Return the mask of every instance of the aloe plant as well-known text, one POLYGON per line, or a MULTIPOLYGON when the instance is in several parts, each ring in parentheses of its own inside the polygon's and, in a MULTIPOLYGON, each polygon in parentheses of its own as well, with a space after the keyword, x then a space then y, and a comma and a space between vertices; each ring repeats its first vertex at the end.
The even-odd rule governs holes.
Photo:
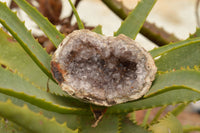
MULTIPOLYGON (((4 26, 0 30, 0 119, 0 132, 22 132, 53 133, 57 132, 62 133, 70 132, 91 133, 95 132, 114 133, 118 132, 125 133, 133 132, 138 133, 147 133, 152 131, 156 133, 163 132, 180 133, 200 129, 200 127, 188 126, 182 126, 176 117, 188 103, 196 101, 200 99, 200 72, 199 68, 200 44, 200 39, 197 33, 186 40, 168 44, 164 46, 149 51, 154 58, 158 71, 155 80, 152 85, 150 90, 143 98, 133 101, 108 107, 96 106, 73 98, 61 90, 60 86, 54 80, 50 71, 50 65, 51 57, 34 38, 30 31, 24 26, 24 22, 21 22, 14 12, 7 7, 5 3, 0 2, 0 23, 4 26), (144 109, 149 109, 141 126, 137 123, 135 117, 134 111, 144 109), (173 105, 177 104, 181 104, 164 117, 159 120, 159 116, 168 105, 173 105), (147 122, 151 109, 157 107, 162 107, 150 123, 147 122), (100 113, 100 117, 95 117, 100 113), (11 35, 4 30, 5 28, 11 35)), ((126 18, 122 23, 120 27, 114 35, 124 34, 134 39, 142 27, 148 14, 157 0, 141 0, 136 7, 126 18)), ((53 25, 32 6, 24 0, 14 0, 19 7, 24 10, 33 21, 35 21, 40 28, 53 43, 57 47, 64 38, 64 35, 59 32, 53 25)), ((116 9, 118 15, 126 16, 125 12, 117 7, 110 1, 102 0, 112 9, 116 9)), ((77 19, 80 30, 84 28, 83 24, 80 19, 76 10, 70 0, 69 0, 77 19)), ((97 26, 93 31, 102 34, 101 30, 101 26, 97 26)))

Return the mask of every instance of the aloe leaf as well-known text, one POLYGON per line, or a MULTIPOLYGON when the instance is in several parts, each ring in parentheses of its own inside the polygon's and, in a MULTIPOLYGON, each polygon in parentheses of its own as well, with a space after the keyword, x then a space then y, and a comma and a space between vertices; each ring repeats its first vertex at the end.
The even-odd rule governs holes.
POLYGON ((68 0, 72 8, 74 14, 76 18, 79 29, 84 29, 84 26, 81 20, 75 7, 71 1, 72 0, 68 0))
POLYGON ((130 111, 142 109, 168 105, 172 104, 181 103, 186 103, 194 100, 199 100, 200 98, 200 87, 199 89, 200 83, 199 84, 200 76, 200 72, 197 70, 191 69, 181 70, 169 72, 157 75, 155 80, 150 90, 145 96, 145 97, 135 101, 130 102, 123 104, 113 106, 109 108, 108 107, 107 113, 126 112, 130 112, 130 111))
POLYGON ((16 15, 16 14, 11 11, 6 5, 5 3, 0 2, 0 22, 12 35, 19 43, 27 53, 33 60, 44 73, 50 78, 54 81, 55 81, 52 76, 50 72, 50 62, 51 58, 47 53, 41 46, 34 38, 31 34, 31 32, 27 30, 23 23, 22 23, 16 15))
MULTIPOLYGON (((155 24, 152 24, 146 21, 143 25, 140 31, 140 33, 153 42, 160 46, 162 46, 170 43, 171 42, 175 42, 179 40, 172 34, 168 33, 162 28, 157 27, 155 24)), ((102 2, 118 16, 122 19, 124 20, 127 16, 129 12, 129 9, 124 6, 122 1, 110 0, 102 0, 102 2)))
POLYGON ((132 121, 131 121, 125 117, 121 120, 120 129, 120 133, 134 133, 132 132, 137 133, 151 133, 142 127, 138 125, 132 123, 132 121))
POLYGON ((160 116, 163 112, 168 106, 164 106, 161 108, 160 109, 156 114, 153 119, 150 123, 150 125, 156 123, 160 116))
POLYGON ((56 133, 54 132, 64 133, 68 132, 69 133, 74 133, 78 132, 77 130, 75 131, 70 129, 64 124, 62 125, 55 121, 55 119, 49 119, 40 114, 37 114, 33 112, 25 105, 22 107, 21 107, 14 105, 10 100, 6 102, 0 102, 0 115, 5 118, 14 122, 22 126, 28 130, 32 132, 42 133, 46 132, 47 133, 56 133))
POLYGON ((136 116, 136 112, 134 111, 132 112, 127 115, 129 119, 133 124, 137 124, 136 116))
POLYGON ((51 24, 48 20, 48 19, 43 16, 36 8, 32 6, 25 0, 14 0, 17 5, 26 12, 29 17, 36 22, 36 23, 40 28, 46 35, 51 41, 55 46, 56 48, 59 45, 64 38, 64 35, 59 32, 54 25, 51 24))
POLYGON ((122 23, 120 27, 116 33, 114 35, 116 36, 120 34, 125 34, 125 35, 130 37, 131 38, 135 39, 137 35, 140 30, 146 19, 146 18, 154 5, 156 2, 156 0, 141 0, 135 8, 127 17, 122 23))
POLYGON ((28 131, 22 127, 18 125, 13 122, 1 117, 0 118, 0 132, 3 133, 27 133, 28 131))
POLYGON ((193 131, 200 131, 200 126, 186 125, 184 125, 183 128, 183 133, 191 133, 193 131))
POLYGON ((103 34, 102 31, 102 27, 103 26, 99 25, 97 26, 93 29, 91 30, 94 32, 98 33, 99 34, 103 34))
POLYGON ((153 109, 148 109, 144 117, 143 122, 141 125, 142 127, 146 127, 148 122, 149 117, 151 113, 151 110, 153 109))
POLYGON ((167 87, 174 86, 185 86, 191 88, 193 88, 191 89, 200 93, 200 71, 199 71, 192 69, 190 70, 180 70, 168 72, 162 74, 158 74, 156 77, 150 90, 145 96, 146 97, 153 95, 157 93, 163 92, 165 91, 169 91, 167 87))
POLYGON ((200 43, 198 42, 194 43, 191 43, 188 45, 180 47, 176 49, 171 49, 171 51, 169 51, 161 55, 155 62, 158 69, 158 71, 163 71, 176 70, 182 68, 198 66, 200 65, 200 57, 199 59, 200 53, 200 43))
POLYGON ((195 34, 194 32, 192 35, 191 34, 189 38, 191 38, 200 37, 200 28, 196 28, 195 34))
POLYGON ((16 98, 12 96, 9 96, 5 94, 0 93, 0 101, 2 102, 6 102, 7 100, 11 100, 13 104, 15 104, 17 106, 23 106, 25 103, 28 107, 28 108, 36 113, 38 113, 42 114, 46 117, 50 119, 53 118, 55 118, 57 122, 59 122, 61 124, 65 123, 66 122, 67 122, 67 126, 72 129, 74 130, 78 128, 79 124, 79 122, 77 120, 79 116, 78 115, 70 114, 63 114, 50 111, 43 109, 39 107, 33 105, 27 102, 20 99, 16 98))
POLYGON ((181 124, 176 117, 171 114, 168 115, 168 116, 160 120, 159 119, 159 123, 155 124, 151 126, 150 125, 150 130, 154 131, 152 132, 155 133, 162 133, 160 132, 165 133, 183 133, 183 128, 181 124))
POLYGON ((86 112, 86 110, 79 107, 84 107, 88 105, 76 100, 73 98, 68 97, 64 97, 53 95, 49 93, 44 90, 39 89, 27 82, 21 77, 15 73, 13 73, 9 70, 7 69, 3 69, 1 66, 0 69, 0 74, 1 72, 0 79, 0 91, 1 93, 16 97, 26 101, 30 103, 45 109, 48 110, 49 110, 62 113, 79 113, 86 112))
POLYGON ((179 48, 182 47, 189 45, 198 43, 200 42, 200 38, 198 37, 196 38, 194 38, 183 41, 178 42, 169 44, 170 45, 161 46, 163 47, 156 48, 150 51, 151 54, 154 58, 165 54, 169 52, 179 48))
POLYGON ((96 127, 91 127, 91 125, 95 123, 95 120, 93 115, 88 116, 82 115, 84 116, 81 116, 79 120, 80 122, 80 129, 79 129, 81 133, 103 133, 101 132, 106 133, 114 133, 118 132, 118 124, 119 120, 118 116, 114 115, 104 115, 102 119, 98 124, 96 127))
POLYGON ((170 113, 174 115, 175 116, 177 116, 186 108, 184 107, 188 107, 186 106, 190 103, 189 102, 187 103, 183 103, 174 108, 173 110, 168 113, 170 113))
POLYGON ((57 95, 66 95, 66 94, 56 83, 51 80, 50 79, 48 83, 48 79, 47 75, 42 72, 42 70, 41 70, 21 47, 19 43, 18 43, 10 36, 0 28, 0 64, 2 64, 8 67, 13 70, 15 70, 24 76, 24 78, 29 80, 29 82, 30 82, 36 86, 43 89, 47 88, 47 84, 49 84, 49 91, 57 95))
POLYGON ((112 113, 110 114, 119 113, 123 113, 132 112, 132 111, 144 109, 156 107, 170 105, 174 105, 178 103, 183 103, 187 102, 196 101, 200 99, 200 93, 192 90, 192 88, 190 88, 182 86, 172 86, 165 89, 170 91, 161 92, 155 95, 150 96, 146 98, 142 98, 137 100, 122 104, 112 106, 107 109, 107 113, 112 113))
POLYGON ((125 19, 127 16, 127 12, 123 9, 123 5, 119 6, 120 5, 116 3, 115 0, 102 0, 103 3, 107 6, 116 14, 122 19, 125 19))

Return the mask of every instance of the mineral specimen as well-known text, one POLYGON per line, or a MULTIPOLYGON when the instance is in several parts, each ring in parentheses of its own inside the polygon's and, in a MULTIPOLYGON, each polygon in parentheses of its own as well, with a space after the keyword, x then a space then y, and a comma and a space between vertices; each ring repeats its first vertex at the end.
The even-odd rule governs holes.
POLYGON ((66 37, 55 52, 52 58, 51 65, 53 75, 63 90, 72 96, 92 103, 98 105, 106 106, 110 106, 118 104, 137 99, 143 96, 149 89, 155 76, 157 69, 154 63, 154 61, 150 54, 145 50, 137 43, 133 40, 126 36, 122 34, 116 37, 109 37, 103 36, 88 30, 77 30, 67 36, 66 37))

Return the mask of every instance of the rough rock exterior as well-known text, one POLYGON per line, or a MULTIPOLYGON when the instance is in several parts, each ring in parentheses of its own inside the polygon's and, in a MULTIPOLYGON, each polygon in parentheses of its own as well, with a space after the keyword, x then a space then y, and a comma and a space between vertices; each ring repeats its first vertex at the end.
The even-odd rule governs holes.
POLYGON ((150 54, 140 46, 133 40, 124 35, 120 35, 116 37, 108 37, 97 34, 88 30, 77 30, 67 36, 59 46, 52 58, 51 66, 52 68, 52 72, 54 77, 60 85, 62 89, 72 96, 92 103, 97 105, 108 106, 113 106, 111 105, 122 103, 140 98, 148 91, 154 79, 157 69, 152 58, 150 54))

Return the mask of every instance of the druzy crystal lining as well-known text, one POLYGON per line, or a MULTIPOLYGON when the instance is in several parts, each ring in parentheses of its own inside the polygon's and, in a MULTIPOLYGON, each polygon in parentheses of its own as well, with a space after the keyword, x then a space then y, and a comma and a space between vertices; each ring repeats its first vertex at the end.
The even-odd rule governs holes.
POLYGON ((147 92, 150 87, 155 75, 157 69, 152 58, 149 53, 139 46, 136 42, 129 38, 124 35, 120 35, 116 37, 108 37, 97 34, 88 30, 78 30, 68 35, 59 46, 53 56, 51 64, 54 77, 59 83, 62 89, 72 96, 98 105, 109 106, 121 103, 140 98, 142 96, 147 92))

